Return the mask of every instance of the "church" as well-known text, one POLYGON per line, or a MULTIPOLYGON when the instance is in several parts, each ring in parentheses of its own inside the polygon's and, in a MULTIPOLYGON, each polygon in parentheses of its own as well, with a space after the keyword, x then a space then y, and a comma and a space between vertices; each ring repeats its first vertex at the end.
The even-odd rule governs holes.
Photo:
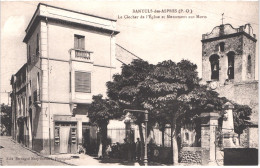
POLYGON ((256 36, 253 32, 252 26, 249 24, 243 25, 235 28, 230 24, 222 24, 213 28, 211 32, 202 35, 202 82, 208 85, 210 89, 214 90, 219 93, 219 97, 224 97, 236 103, 243 105, 248 105, 252 109, 252 113, 250 122, 252 123, 248 127, 243 133, 240 138, 240 146, 254 148, 258 148, 258 80, 255 79, 255 70, 257 65, 256 58, 256 36))

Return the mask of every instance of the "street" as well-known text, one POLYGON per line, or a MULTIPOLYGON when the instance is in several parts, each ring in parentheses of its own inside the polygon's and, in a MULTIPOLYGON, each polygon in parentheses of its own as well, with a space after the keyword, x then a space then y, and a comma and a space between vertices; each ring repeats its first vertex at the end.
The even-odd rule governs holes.
POLYGON ((12 166, 16 165, 23 166, 29 165, 30 166, 36 165, 55 166, 65 166, 67 165, 60 162, 54 161, 47 158, 42 157, 22 147, 21 144, 15 143, 11 140, 11 137, 7 136, 0 136, 0 165, 5 166, 12 166))

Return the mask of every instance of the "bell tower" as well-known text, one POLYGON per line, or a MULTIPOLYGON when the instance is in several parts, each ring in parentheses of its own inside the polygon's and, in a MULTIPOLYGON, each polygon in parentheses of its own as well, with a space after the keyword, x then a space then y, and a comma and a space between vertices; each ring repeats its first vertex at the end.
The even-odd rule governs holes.
POLYGON ((225 85, 229 83, 238 83, 246 81, 251 81, 255 80, 255 73, 256 41, 256 37, 250 24, 243 25, 238 28, 234 28, 231 24, 222 24, 219 26, 214 27, 210 33, 204 34, 202 36, 202 78, 203 82, 213 85, 212 87, 216 87, 225 85))

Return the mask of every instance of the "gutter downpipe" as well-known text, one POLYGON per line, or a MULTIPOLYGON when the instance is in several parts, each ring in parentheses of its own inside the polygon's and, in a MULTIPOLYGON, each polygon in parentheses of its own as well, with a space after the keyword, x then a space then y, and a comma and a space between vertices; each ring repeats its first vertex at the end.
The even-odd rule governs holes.
MULTIPOLYGON (((112 37, 114 34, 114 29, 112 33, 110 36, 110 67, 113 67, 112 66, 112 59, 111 61, 112 53, 112 37)), ((110 68, 110 82, 112 79, 112 71, 111 73, 112 69, 113 68, 110 68)))
POLYGON ((48 118, 49 122, 48 126, 49 128, 49 149, 50 151, 49 151, 51 155, 51 131, 50 125, 51 123, 50 118, 51 120, 50 115, 50 92, 49 88, 50 86, 49 78, 50 80, 49 73, 49 29, 48 22, 48 18, 46 18, 47 34, 47 63, 48 61, 47 65, 48 64, 47 68, 48 72, 48 116, 49 120, 48 118))

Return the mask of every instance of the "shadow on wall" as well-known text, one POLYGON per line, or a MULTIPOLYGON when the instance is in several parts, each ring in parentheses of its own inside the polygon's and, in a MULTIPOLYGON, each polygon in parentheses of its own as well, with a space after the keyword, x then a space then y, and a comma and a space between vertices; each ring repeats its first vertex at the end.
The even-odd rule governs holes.
POLYGON ((39 126, 39 122, 40 118, 41 108, 39 106, 35 106, 35 112, 32 122, 33 127, 31 128, 33 129, 32 134, 32 146, 33 150, 40 152, 43 148, 43 142, 42 138, 37 138, 36 135, 39 130, 38 131, 39 126))

